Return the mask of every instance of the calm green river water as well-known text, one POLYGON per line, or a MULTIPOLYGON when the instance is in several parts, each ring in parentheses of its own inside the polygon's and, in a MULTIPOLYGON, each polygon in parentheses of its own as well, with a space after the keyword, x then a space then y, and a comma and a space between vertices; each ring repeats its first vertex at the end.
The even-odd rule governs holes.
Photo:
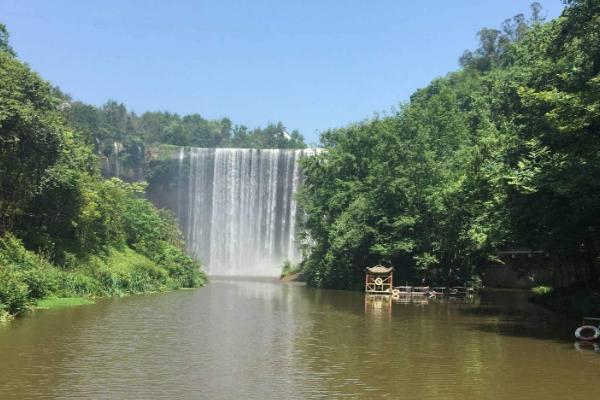
POLYGON ((573 323, 558 325, 543 312, 525 301, 525 292, 489 292, 472 301, 431 301, 424 304, 388 302, 384 299, 366 299, 364 293, 337 291, 315 291, 302 286, 266 281, 213 281, 206 287, 198 290, 128 297, 75 308, 39 311, 0 328, 0 399, 336 399, 590 399, 600 395, 600 354, 586 349, 576 349, 572 339, 573 323))

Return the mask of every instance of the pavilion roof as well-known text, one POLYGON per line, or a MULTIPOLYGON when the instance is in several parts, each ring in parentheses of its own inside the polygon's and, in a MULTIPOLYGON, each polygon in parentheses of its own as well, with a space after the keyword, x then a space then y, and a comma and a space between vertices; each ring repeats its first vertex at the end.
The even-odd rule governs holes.
POLYGON ((382 274, 389 273, 395 269, 392 267, 385 267, 380 264, 377 265, 372 267, 367 267, 366 270, 367 272, 375 274, 382 274))

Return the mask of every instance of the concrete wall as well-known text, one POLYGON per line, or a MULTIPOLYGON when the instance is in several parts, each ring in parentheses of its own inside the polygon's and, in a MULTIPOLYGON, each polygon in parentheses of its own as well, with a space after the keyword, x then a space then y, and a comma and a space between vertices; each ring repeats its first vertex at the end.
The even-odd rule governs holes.
POLYGON ((479 272, 486 287, 497 288, 530 288, 544 284, 550 284, 553 279, 552 268, 551 270, 552 260, 544 255, 525 255, 509 255, 501 257, 502 262, 490 263, 479 268, 479 272))

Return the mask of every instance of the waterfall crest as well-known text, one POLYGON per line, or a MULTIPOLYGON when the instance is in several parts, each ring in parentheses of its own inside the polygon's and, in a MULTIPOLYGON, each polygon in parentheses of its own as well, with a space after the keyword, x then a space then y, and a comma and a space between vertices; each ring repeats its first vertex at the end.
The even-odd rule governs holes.
POLYGON ((274 277, 280 275, 282 264, 287 260, 298 262, 301 258, 295 242, 297 211, 294 195, 302 179, 298 162, 301 157, 313 155, 316 150, 261 149, 189 148, 182 149, 179 158, 179 183, 177 213, 182 226, 188 249, 192 255, 204 263, 208 274, 213 275, 274 277))

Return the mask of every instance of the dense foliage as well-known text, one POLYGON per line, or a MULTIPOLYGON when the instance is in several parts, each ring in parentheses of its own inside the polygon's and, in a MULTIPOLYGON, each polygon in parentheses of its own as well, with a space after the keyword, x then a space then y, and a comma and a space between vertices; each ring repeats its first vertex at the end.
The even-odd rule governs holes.
POLYGON ((85 132, 70 129, 64 121, 59 99, 50 85, 17 59, 7 40, 8 35, 4 26, 0 24, 0 317, 21 312, 37 300, 49 296, 120 294, 174 288, 200 286, 204 278, 197 264, 182 251, 178 228, 169 215, 154 208, 143 196, 143 185, 127 184, 117 179, 103 180, 96 166, 96 157, 87 143, 85 132))
POLYGON ((183 115, 163 111, 145 112, 139 116, 128 110, 125 105, 111 100, 99 108, 72 99, 55 88, 56 93, 63 99, 62 108, 67 120, 79 131, 85 133, 89 141, 97 143, 110 142, 129 142, 141 144, 169 144, 181 146, 208 147, 265 148, 305 148, 302 136, 295 130, 288 134, 282 123, 269 124, 264 128, 249 129, 243 125, 235 125, 227 118, 216 120, 206 120, 198 114, 183 115))
MULTIPOLYGON (((144 159, 147 148, 157 145, 168 145, 202 147, 269 148, 306 148, 303 137, 295 130, 289 133, 281 122, 269 124, 264 128, 249 129, 243 125, 235 125, 227 118, 216 120, 206 120, 198 114, 193 114, 181 116, 175 113, 159 111, 143 113, 139 116, 128 110, 125 105, 112 100, 100 107, 97 107, 73 100, 67 95, 55 88, 54 93, 62 99, 61 110, 68 124, 83 135, 86 142, 93 145, 95 152, 104 156, 105 164, 118 163, 124 172, 145 169, 148 161, 144 159)), ((103 172, 110 176, 121 175, 109 169, 103 172)), ((137 175, 124 173, 123 177, 135 180, 137 175)))
POLYGON ((569 1, 561 17, 547 23, 540 20, 540 6, 534 3, 531 20, 520 15, 504 22, 502 30, 484 29, 479 33, 481 47, 460 57, 461 70, 435 80, 427 87, 417 91, 396 115, 367 121, 324 133, 321 140, 329 150, 305 160, 306 182, 300 201, 308 215, 305 225, 305 238, 310 254, 305 264, 309 282, 318 287, 358 287, 362 279, 364 267, 378 263, 393 264, 400 279, 421 280, 433 283, 455 283, 469 279, 476 266, 495 257, 497 250, 524 247, 542 251, 553 256, 555 277, 563 285, 579 282, 598 284, 598 255, 600 216, 600 2, 596 0, 569 1))

